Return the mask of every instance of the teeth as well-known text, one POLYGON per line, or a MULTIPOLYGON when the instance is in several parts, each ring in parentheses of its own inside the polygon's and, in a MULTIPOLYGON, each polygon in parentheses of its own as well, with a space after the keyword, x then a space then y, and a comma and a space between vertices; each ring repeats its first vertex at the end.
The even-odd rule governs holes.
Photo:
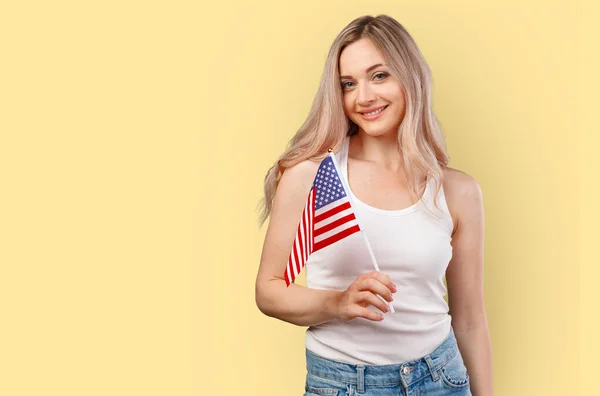
POLYGON ((370 117, 375 115, 381 112, 382 110, 383 112, 384 107, 381 108, 373 112, 369 113, 363 113, 367 116, 370 117))

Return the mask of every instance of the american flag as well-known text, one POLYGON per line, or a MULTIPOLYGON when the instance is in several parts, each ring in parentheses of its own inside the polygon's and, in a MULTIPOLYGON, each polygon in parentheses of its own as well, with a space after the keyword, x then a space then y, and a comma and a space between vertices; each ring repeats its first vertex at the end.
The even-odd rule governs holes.
POLYGON ((299 223, 291 252, 289 256, 284 276, 288 287, 304 267, 311 253, 315 252, 361 230, 358 224, 346 190, 340 176, 337 165, 332 153, 321 162, 308 197, 306 204, 299 223))

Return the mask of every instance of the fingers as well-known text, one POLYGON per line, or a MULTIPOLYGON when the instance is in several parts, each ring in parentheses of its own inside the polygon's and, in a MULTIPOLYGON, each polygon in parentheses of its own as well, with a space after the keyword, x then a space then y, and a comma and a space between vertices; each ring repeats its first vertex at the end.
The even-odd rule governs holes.
MULTIPOLYGON (((383 312, 389 312, 389 308, 385 302, 370 291, 363 291, 358 294, 359 302, 364 302, 368 305, 371 305, 377 308, 383 312)), ((364 307, 365 305, 360 304, 364 307)))
POLYGON ((398 291, 389 276, 378 271, 372 271, 372 272, 360 275, 345 292, 341 295, 338 312, 340 312, 339 316, 344 320, 352 320, 353 318, 360 317, 374 321, 379 321, 383 320, 383 315, 369 308, 369 304, 384 313, 390 312, 391 308, 390 304, 393 300, 392 294, 398 291))
POLYGON ((392 293, 394 293, 398 290, 394 284, 389 276, 379 271, 374 271, 370 273, 370 277, 376 279, 390 289, 392 293))
POLYGON ((367 308, 361 307, 357 305, 355 305, 355 311, 354 311, 352 316, 355 317, 359 317, 374 321, 382 321, 384 317, 383 316, 382 314, 371 310, 367 308))
MULTIPOLYGON (((375 294, 379 295, 389 302, 393 301, 393 297, 392 294, 395 289, 392 284, 390 279, 389 281, 381 277, 367 277, 360 282, 358 286, 361 291, 367 290, 375 294), (389 286, 385 284, 389 282, 390 286, 389 286), (386 283, 382 282, 383 279, 386 283)), ((389 279, 387 275, 384 276, 389 279)))

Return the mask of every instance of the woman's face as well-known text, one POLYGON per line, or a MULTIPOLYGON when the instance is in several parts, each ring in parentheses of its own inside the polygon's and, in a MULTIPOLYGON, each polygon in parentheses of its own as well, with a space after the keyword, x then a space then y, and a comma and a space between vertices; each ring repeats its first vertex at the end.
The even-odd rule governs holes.
POLYGON ((339 62, 340 82, 342 89, 345 114, 363 131, 370 136, 381 136, 385 135, 396 136, 397 130, 403 119, 405 110, 405 98, 401 82, 389 73, 390 70, 381 54, 368 39, 362 39, 347 46, 341 53, 339 62))

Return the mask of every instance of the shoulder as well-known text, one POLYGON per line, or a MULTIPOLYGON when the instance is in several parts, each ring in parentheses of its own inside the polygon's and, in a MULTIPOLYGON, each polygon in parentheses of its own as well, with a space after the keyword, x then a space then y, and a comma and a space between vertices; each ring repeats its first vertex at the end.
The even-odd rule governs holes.
POLYGON ((470 175, 457 169, 451 168, 446 168, 443 172, 443 178, 442 182, 447 205, 452 216, 455 230, 460 221, 468 215, 470 210, 478 209, 482 207, 482 203, 483 199, 480 185, 476 179, 470 175))
POLYGON ((257 282, 263 282, 259 280, 282 279, 293 242, 297 231, 300 218, 305 206, 309 192, 320 164, 309 159, 284 169, 275 191, 272 208, 264 242, 257 282))
POLYGON ((293 190, 297 188, 304 190, 308 190, 313 182, 321 162, 307 159, 285 169, 280 179, 278 186, 278 191, 280 188, 286 190, 291 189, 293 190))
POLYGON ((458 193, 459 195, 468 194, 476 194, 480 192, 480 186, 476 179, 465 172, 452 168, 446 168, 443 172, 443 185, 445 193, 458 193))
POLYGON ((277 185, 273 201, 273 210, 272 217, 281 214, 282 212, 286 215, 290 215, 295 216, 297 211, 302 211, 307 195, 311 188, 318 170, 320 163, 312 160, 303 160, 295 165, 285 168, 277 185))

